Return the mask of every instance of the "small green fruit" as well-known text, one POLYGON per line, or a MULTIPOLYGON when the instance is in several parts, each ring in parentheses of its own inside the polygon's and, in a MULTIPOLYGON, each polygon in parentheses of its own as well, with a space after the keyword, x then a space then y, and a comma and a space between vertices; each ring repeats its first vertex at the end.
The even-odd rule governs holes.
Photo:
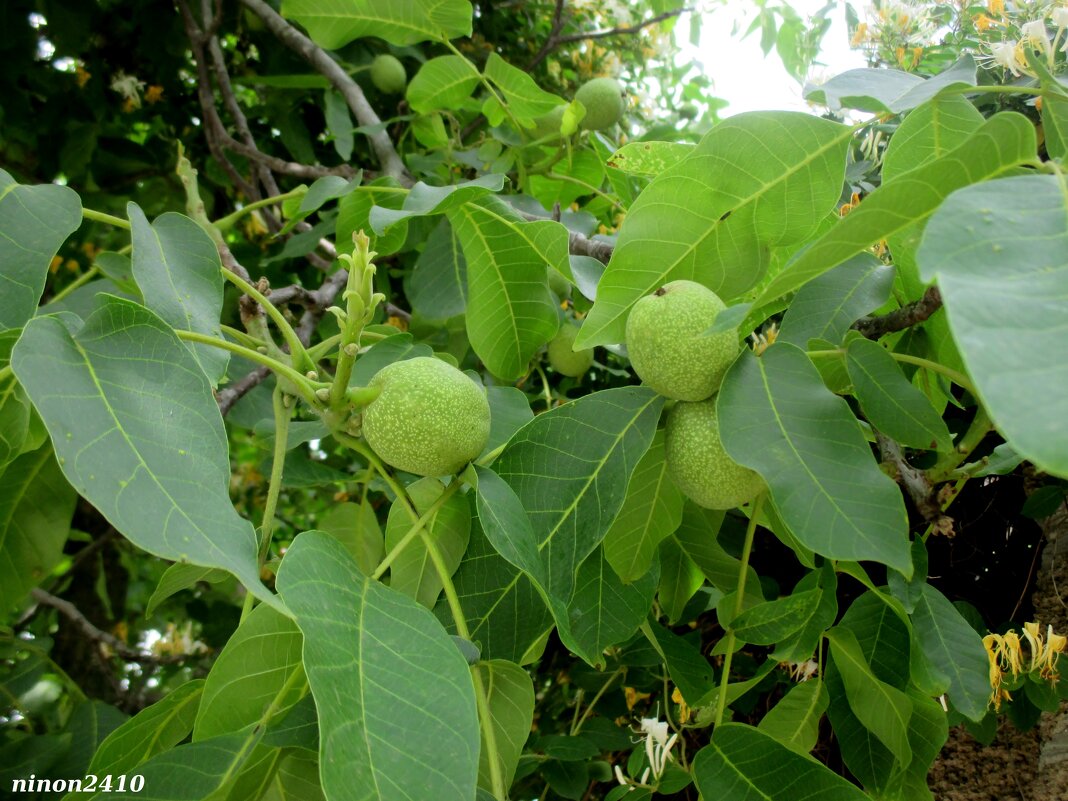
POLYGON ((731 509, 749 502, 766 487, 759 474, 734 462, 726 452, 721 443, 715 397, 696 403, 678 402, 668 415, 666 429, 666 464, 679 489, 698 505, 711 509, 731 509))
POLYGON ((374 59, 370 69, 371 81, 378 90, 386 94, 399 94, 404 92, 407 84, 407 76, 403 64, 395 57, 389 54, 380 54, 374 59))
POLYGON ((571 283, 562 275, 556 270, 547 266, 547 277, 550 290, 558 297, 562 299, 569 297, 571 292, 571 283))
POLYGON ((388 365, 379 371, 369 385, 381 387, 381 394, 366 407, 363 416, 363 434, 368 444, 388 464, 398 469, 419 475, 436 476, 456 473, 482 452, 488 439, 490 427, 490 409, 484 390, 458 369, 434 357, 419 357, 388 365))
POLYGON ((739 352, 736 329, 708 336, 703 335, 726 306, 716 294, 702 285, 685 279, 669 283, 634 304, 626 324, 626 340, 631 364, 645 384, 666 397, 693 402, 704 400, 718 390, 724 374, 739 352))
POLYGON ((586 108, 586 114, 580 125, 587 130, 604 130, 611 127, 621 120, 624 110, 623 91, 619 83, 611 78, 596 78, 586 83, 577 90, 575 97, 586 108))
POLYGON ((582 375, 593 365, 593 349, 573 350, 573 344, 579 328, 566 321, 560 328, 554 339, 549 342, 547 350, 550 365, 557 372, 568 377, 578 377, 582 375))
POLYGON ((552 136, 559 138, 561 135, 561 125, 567 105, 559 105, 549 112, 534 119, 534 128, 531 133, 532 139, 540 139, 552 136))

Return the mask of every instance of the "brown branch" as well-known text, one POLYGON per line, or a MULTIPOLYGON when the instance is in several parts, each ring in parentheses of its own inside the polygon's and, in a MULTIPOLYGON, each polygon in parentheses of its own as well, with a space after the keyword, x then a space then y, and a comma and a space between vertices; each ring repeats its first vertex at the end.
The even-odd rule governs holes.
POLYGON ((541 63, 552 51, 558 44, 558 36, 564 25, 563 13, 566 0, 556 0, 551 30, 549 35, 541 48, 526 66, 525 70, 529 72, 541 63))
POLYGON ((81 632, 96 643, 107 646, 118 656, 127 661, 134 662, 159 664, 180 662, 194 655, 182 654, 170 656, 161 656, 131 647, 111 634, 98 628, 79 610, 70 602, 51 594, 40 588, 34 588, 30 594, 37 603, 54 609, 76 625, 81 632))
POLYGON ((927 320, 942 306, 942 298, 937 285, 931 285, 921 299, 881 316, 870 316, 862 318, 851 327, 870 339, 877 340, 886 334, 900 331, 927 320))
MULTIPOLYGON (((614 251, 615 245, 610 242, 589 238, 576 232, 569 231, 569 252, 573 255, 583 255, 592 257, 603 263, 607 264, 614 251)), ((516 213, 528 221, 540 221, 549 220, 554 218, 524 212, 516 209, 516 213)))
MULTIPOLYGON (((333 58, 311 40, 291 25, 263 0, 240 0, 244 5, 260 17, 268 29, 284 44, 306 60, 310 65, 327 78, 341 94, 361 127, 370 128, 381 125, 381 120, 369 103, 360 87, 333 58)), ((366 134, 384 172, 407 186, 412 185, 413 180, 396 149, 387 131, 379 130, 366 134)))
POLYGON ((896 481, 903 486, 911 499, 915 508, 934 529, 948 535, 952 533, 954 520, 944 514, 933 491, 933 487, 924 472, 910 465, 905 458, 900 445, 880 432, 875 430, 876 439, 882 461, 893 468, 896 481))

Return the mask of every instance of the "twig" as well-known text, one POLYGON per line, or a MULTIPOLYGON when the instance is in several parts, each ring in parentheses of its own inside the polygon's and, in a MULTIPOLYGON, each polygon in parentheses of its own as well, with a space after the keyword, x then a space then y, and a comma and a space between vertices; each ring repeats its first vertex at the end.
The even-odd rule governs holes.
POLYGON ((890 464, 894 469, 897 481, 905 488, 917 510, 934 529, 946 535, 952 532, 953 519, 943 514, 941 506, 934 496, 932 485, 923 471, 913 467, 906 460, 899 444, 878 431, 874 431, 882 461, 890 464))
MULTIPOLYGON (((268 29, 284 44, 302 57, 319 72, 341 93, 360 126, 373 129, 381 124, 381 120, 369 103, 360 87, 337 62, 311 40, 291 25, 263 0, 240 0, 244 5, 260 17, 268 29)), ((393 177, 406 186, 410 186, 413 182, 387 131, 382 129, 366 135, 385 173, 393 177)))
MULTIPOLYGON (((600 240, 595 240, 578 233, 569 231, 569 252, 573 255, 583 255, 592 257, 607 264, 611 257, 615 247, 613 243, 600 240)), ((541 221, 553 219, 542 216, 521 211, 517 209, 516 212, 524 219, 528 221, 541 221)))
POLYGON ((160 656, 133 648, 112 635, 98 628, 91 622, 70 602, 53 595, 40 588, 34 588, 30 595, 40 604, 53 608, 76 625, 87 637, 96 642, 107 646, 121 658, 133 662, 163 664, 183 661, 193 655, 183 654, 168 656, 160 656))
POLYGON ((937 285, 931 285, 921 299, 881 316, 867 316, 857 321, 852 327, 869 339, 877 340, 886 334, 900 331, 927 320, 942 306, 942 298, 937 285))
POLYGON ((539 64, 559 45, 574 42, 618 36, 635 34, 646 28, 671 18, 676 17, 693 10, 687 7, 676 9, 659 14, 630 26, 621 26, 609 29, 560 35, 564 23, 562 16, 564 1, 558 0, 550 34, 543 46, 528 64, 525 70, 530 71, 539 64))

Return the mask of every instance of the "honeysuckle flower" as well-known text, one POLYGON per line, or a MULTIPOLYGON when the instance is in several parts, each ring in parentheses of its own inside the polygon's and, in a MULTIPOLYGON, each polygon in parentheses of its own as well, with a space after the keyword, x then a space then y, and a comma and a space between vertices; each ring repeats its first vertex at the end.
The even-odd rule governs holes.
POLYGON ((991 55, 992 59, 995 64, 1008 70, 1016 77, 1020 77, 1023 64, 1020 54, 1017 40, 999 43, 991 46, 991 55))
POLYGON ((126 105, 132 108, 139 108, 141 104, 141 93, 145 86, 145 82, 140 80, 133 76, 127 75, 124 71, 119 71, 112 79, 110 83, 110 88, 114 91, 123 96, 126 105))
POLYGON ((987 7, 990 13, 997 16, 1004 16, 1005 12, 1005 5, 1004 0, 990 0, 987 7))
POLYGON ((1024 24, 1021 28, 1021 42, 1037 46, 1047 57, 1051 54, 1051 42, 1043 19, 1037 19, 1024 24))
POLYGON ((1061 7, 1054 8, 1051 14, 1051 18, 1054 26, 1059 29, 1062 29, 1068 27, 1068 6, 1059 6, 1061 7))

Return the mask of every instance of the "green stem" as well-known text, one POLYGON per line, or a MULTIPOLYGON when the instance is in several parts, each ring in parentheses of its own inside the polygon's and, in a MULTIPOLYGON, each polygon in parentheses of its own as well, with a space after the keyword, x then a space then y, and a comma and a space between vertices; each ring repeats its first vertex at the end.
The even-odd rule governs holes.
POLYGON ((985 408, 980 405, 968 429, 956 447, 947 453, 942 455, 938 461, 928 472, 928 479, 933 483, 938 483, 947 479, 952 473, 975 449, 994 426, 985 408))
MULTIPOLYGON (((915 365, 943 375, 973 395, 976 395, 975 389, 969 378, 960 372, 930 360, 906 354, 890 352, 891 356, 897 361, 915 365)), ((846 348, 833 348, 828 350, 806 351, 806 355, 811 359, 833 357, 844 358, 846 354, 846 348)))
POLYGON ((355 451, 365 458, 368 462, 380 475, 394 493, 397 499, 402 501, 405 505, 411 520, 416 521, 419 516, 415 507, 408 495, 405 488, 392 476, 377 455, 361 440, 339 431, 335 431, 331 433, 337 441, 355 451))
POLYGON ((575 736, 579 734, 583 725, 592 712, 597 702, 602 698, 604 694, 617 677, 625 675, 627 670, 625 665, 620 665, 608 678, 595 695, 586 708, 582 715, 572 727, 570 732, 571 736, 575 736))
POLYGON ((230 337, 237 342, 249 348, 254 349, 266 346, 266 342, 256 337, 245 331, 224 324, 220 326, 221 332, 230 337))
POLYGON ((459 50, 453 43, 447 40, 443 42, 455 55, 460 57, 469 67, 473 75, 477 77, 479 81, 488 92, 501 106, 509 120, 521 136, 525 136, 527 131, 519 124, 509 107, 493 86, 481 71, 468 59, 459 50))
MULTIPOLYGON (((266 500, 260 530, 260 541, 258 555, 258 565, 262 567, 269 553, 278 502, 282 481, 291 411, 285 404, 283 394, 280 387, 276 386, 272 395, 272 400, 275 428, 273 453, 266 500)), ((254 599, 252 593, 246 593, 241 616, 239 622, 243 621, 252 610, 254 599)))
POLYGON ((543 389, 542 394, 546 404, 546 411, 551 411, 553 407, 553 401, 551 387, 545 372, 539 364, 535 364, 535 369, 538 374, 541 381, 543 389))
POLYGON ((472 676, 481 728, 485 743, 487 752, 490 780, 493 796, 499 801, 507 801, 507 790, 501 770, 499 758, 499 751, 487 694, 478 665, 472 665, 470 671, 472 676))
POLYGON ((253 202, 239 209, 224 217, 214 221, 214 225, 222 232, 231 228, 238 219, 258 209, 282 203, 290 199, 301 196, 307 192, 307 188, 299 188, 280 195, 266 198, 253 202))
POLYGON ((303 345, 292 327, 278 308, 271 304, 269 300, 251 284, 229 270, 223 269, 222 273, 223 277, 242 290, 242 292, 256 300, 276 325, 289 347, 294 366, 304 369, 312 369, 314 365, 309 362, 303 345))
POLYGON ((551 179, 571 183, 587 189, 605 201, 621 211, 626 212, 627 210, 625 206, 597 187, 589 183, 565 174, 554 173, 551 179))
POLYGON ((483 466, 487 466, 493 462, 505 449, 509 443, 505 442, 489 452, 476 461, 475 464, 483 466))
POLYGON ((84 219, 105 223, 117 227, 130 230, 131 226, 130 222, 121 218, 102 212, 82 207, 82 214, 84 219))
POLYGON ((426 512, 413 522, 412 526, 401 539, 390 551, 379 564, 372 575, 373 580, 377 580, 381 578, 400 554, 414 538, 422 533, 430 521, 460 486, 460 481, 453 481, 434 502, 426 512))
POLYGON ((10 377, 13 373, 12 366, 10 364, 0 367, 0 383, 1 383, 10 377))
POLYGON ((195 342, 230 351, 250 360, 266 366, 278 375, 288 378, 306 401, 313 405, 317 404, 317 400, 307 378, 289 366, 267 355, 241 345, 197 332, 175 329, 175 334, 182 340, 195 342))
POLYGON ((60 301, 91 280, 99 273, 99 269, 96 265, 92 265, 89 269, 52 297, 49 303, 55 303, 60 301))
POLYGON ((735 602, 731 624, 728 628, 728 635, 719 691, 719 696, 714 723, 714 729, 722 723, 726 707, 731 663, 734 651, 735 637, 733 622, 742 611, 749 560, 751 555, 757 524, 764 498, 763 492, 754 500, 746 533, 741 556, 735 602))

